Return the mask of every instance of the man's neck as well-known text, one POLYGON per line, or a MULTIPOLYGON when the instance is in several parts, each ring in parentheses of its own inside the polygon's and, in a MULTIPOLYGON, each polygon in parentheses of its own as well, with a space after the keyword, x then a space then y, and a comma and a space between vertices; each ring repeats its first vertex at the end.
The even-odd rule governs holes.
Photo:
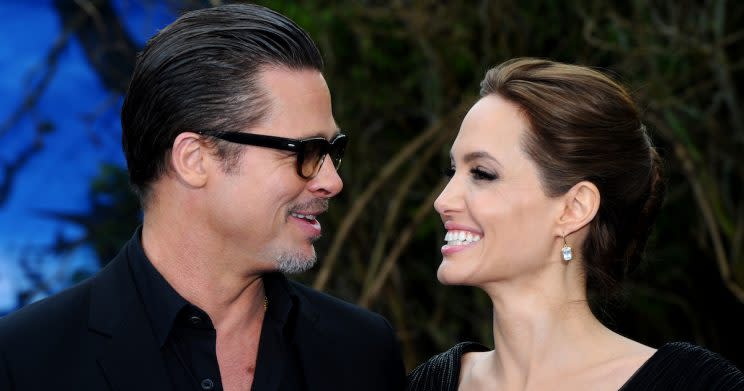
POLYGON ((213 251, 208 238, 193 236, 200 230, 185 229, 177 222, 169 221, 167 227, 158 222, 166 220, 146 217, 142 229, 142 246, 147 257, 155 268, 176 291, 189 302, 207 312, 216 329, 227 332, 250 328, 260 312, 264 310, 265 295, 261 271, 235 270, 230 266, 231 262, 223 251, 213 251))

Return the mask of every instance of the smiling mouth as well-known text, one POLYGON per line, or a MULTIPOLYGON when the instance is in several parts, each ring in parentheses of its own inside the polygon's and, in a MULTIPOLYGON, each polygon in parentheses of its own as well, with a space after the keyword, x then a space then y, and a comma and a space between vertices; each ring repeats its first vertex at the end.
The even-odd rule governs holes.
POLYGON ((477 234, 473 234, 472 232, 457 230, 451 230, 446 233, 444 240, 446 241, 446 245, 451 246, 460 246, 469 245, 478 242, 481 238, 481 236, 477 234))

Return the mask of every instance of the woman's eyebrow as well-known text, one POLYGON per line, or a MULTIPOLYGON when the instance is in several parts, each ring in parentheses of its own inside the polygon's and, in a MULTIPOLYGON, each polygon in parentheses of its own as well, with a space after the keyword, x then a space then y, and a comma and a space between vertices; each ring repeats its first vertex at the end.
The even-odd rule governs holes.
POLYGON ((475 160, 481 159, 485 159, 490 160, 494 162, 498 165, 501 166, 500 162, 494 157, 485 151, 473 151, 475 152, 470 152, 465 155, 463 159, 465 163, 469 163, 475 160))

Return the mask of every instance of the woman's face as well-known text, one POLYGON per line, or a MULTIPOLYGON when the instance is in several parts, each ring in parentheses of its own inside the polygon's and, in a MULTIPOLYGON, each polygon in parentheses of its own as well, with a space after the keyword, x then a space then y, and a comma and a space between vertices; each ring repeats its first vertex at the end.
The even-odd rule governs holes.
POLYGON ((451 179, 434 204, 447 230, 446 243, 442 248, 443 259, 438 270, 438 279, 445 284, 483 285, 506 280, 517 280, 538 273, 552 263, 560 262, 555 230, 563 208, 560 197, 550 198, 543 193, 536 166, 522 149, 522 140, 528 130, 528 123, 516 106, 497 95, 489 95, 479 100, 466 115, 451 150, 451 179))

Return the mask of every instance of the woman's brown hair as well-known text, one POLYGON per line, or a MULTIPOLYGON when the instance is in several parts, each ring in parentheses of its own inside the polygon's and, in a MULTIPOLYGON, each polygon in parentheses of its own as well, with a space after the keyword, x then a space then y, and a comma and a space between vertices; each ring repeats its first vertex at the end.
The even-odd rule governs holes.
POLYGON ((663 199, 665 189, 660 158, 651 142, 636 106, 627 90, 617 82, 602 73, 587 67, 531 58, 518 58, 507 61, 488 71, 481 83, 481 96, 496 94, 517 105, 530 124, 529 132, 522 141, 524 150, 537 164, 544 192, 550 196, 562 195, 579 181, 589 181, 596 185, 601 195, 600 207, 595 218, 591 221, 588 234, 581 250, 588 292, 595 298, 607 298, 606 293, 615 292, 629 271, 638 265, 656 215, 663 199))

